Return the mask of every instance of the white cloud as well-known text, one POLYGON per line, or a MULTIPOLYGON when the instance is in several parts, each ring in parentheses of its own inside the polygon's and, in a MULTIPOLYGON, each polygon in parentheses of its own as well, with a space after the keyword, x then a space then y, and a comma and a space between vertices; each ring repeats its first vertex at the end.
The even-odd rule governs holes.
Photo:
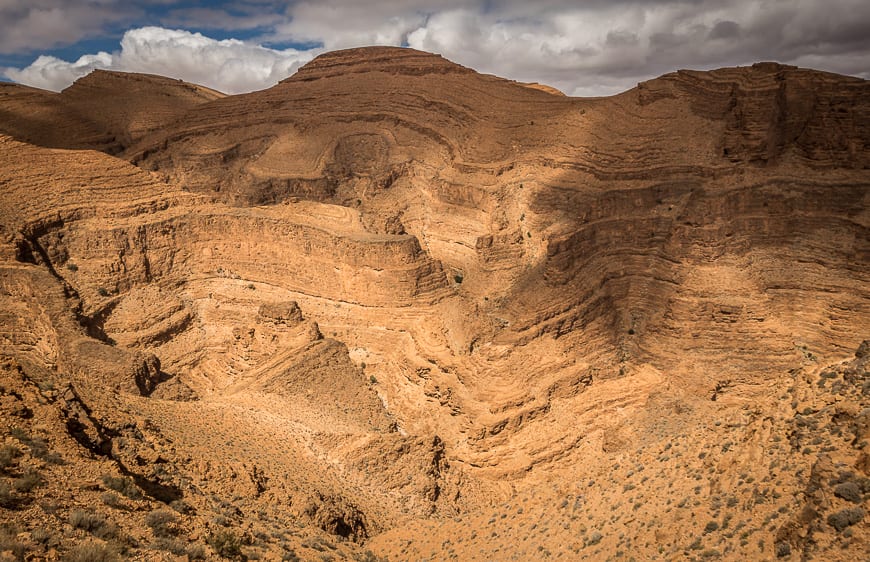
POLYGON ((44 89, 59 90, 68 85, 80 77, 85 75, 98 68, 111 68, 113 57, 109 53, 101 52, 94 55, 84 55, 74 62, 69 62, 50 56, 40 56, 29 66, 23 69, 6 69, 4 74, 16 82, 44 89))
POLYGON ((270 87, 293 73, 302 64, 317 54, 317 50, 301 51, 293 49, 276 50, 231 39, 218 41, 197 33, 153 27, 145 27, 128 31, 121 40, 121 50, 111 54, 103 52, 96 55, 87 55, 74 62, 66 62, 53 57, 41 56, 25 69, 6 69, 5 74, 14 81, 41 88, 58 91, 96 68, 156 74, 176 78, 210 87, 226 93, 237 93, 270 87))

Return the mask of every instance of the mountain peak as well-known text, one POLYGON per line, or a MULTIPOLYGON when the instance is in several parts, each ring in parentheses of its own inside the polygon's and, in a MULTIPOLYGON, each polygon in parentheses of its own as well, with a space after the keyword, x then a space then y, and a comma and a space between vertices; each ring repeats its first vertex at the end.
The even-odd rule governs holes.
POLYGON ((453 73, 470 74, 474 71, 446 59, 440 55, 403 47, 374 46, 333 51, 320 55, 299 69, 299 71, 285 81, 307 81, 351 73, 370 72, 384 72, 392 74, 420 75, 453 73))

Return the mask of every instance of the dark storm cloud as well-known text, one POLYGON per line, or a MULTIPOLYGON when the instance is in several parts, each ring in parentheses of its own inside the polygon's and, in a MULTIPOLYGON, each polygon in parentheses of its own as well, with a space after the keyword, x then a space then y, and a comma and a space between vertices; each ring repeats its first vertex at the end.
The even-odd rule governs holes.
POLYGON ((709 39, 734 39, 738 37, 740 33, 740 26, 738 23, 731 21, 720 21, 714 25, 709 34, 709 39))
MULTIPOLYGON (((639 81, 679 68, 707 68, 748 64, 762 60, 771 60, 870 77, 870 3, 865 0, 646 0, 540 0, 443 0, 373 0, 365 2, 345 0, 294 1, 248 0, 242 3, 210 2, 166 6, 155 23, 187 28, 220 30, 226 38, 229 30, 255 30, 256 39, 244 42, 212 44, 152 30, 136 37, 161 42, 155 56, 168 57, 162 63, 148 62, 160 68, 197 69, 196 61, 211 61, 234 90, 266 87, 283 68, 290 68, 324 50, 376 44, 405 45, 434 52, 478 70, 520 80, 544 82, 576 95, 597 95, 625 90, 639 81), (300 51, 258 50, 251 43, 276 45, 317 45, 322 47, 300 51), (246 68, 245 61, 253 52, 259 62, 246 68), (268 72, 262 66, 267 59, 274 61, 268 72)), ((87 71, 91 58, 72 73, 55 58, 9 74, 20 80, 37 77, 36 85, 60 88, 70 76, 87 71)), ((106 0, 99 2, 62 2, 77 23, 75 6, 94 5, 104 10, 103 22, 121 17, 123 3, 106 0)), ((124 56, 124 46, 120 52, 92 64, 135 70, 126 61, 142 59, 124 56)), ((87 35, 95 24, 82 22, 70 36, 87 35)), ((16 0, 0 0, 0 14, 6 24, 4 6, 26 4, 16 0)), ((22 38, 7 40, 9 44, 25 43, 22 38)), ((140 53, 148 52, 147 45, 136 45, 140 53)))

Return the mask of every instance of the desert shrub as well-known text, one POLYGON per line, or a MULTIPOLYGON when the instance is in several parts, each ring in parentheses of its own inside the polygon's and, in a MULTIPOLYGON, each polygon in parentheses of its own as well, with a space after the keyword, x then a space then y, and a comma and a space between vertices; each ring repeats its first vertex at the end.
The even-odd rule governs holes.
POLYGON ((207 542, 218 555, 224 558, 238 559, 242 559, 241 544, 241 540, 232 530, 220 530, 209 537, 207 542))
POLYGON ((177 521, 176 515, 171 511, 164 509, 159 509, 151 512, 146 515, 145 522, 152 530, 155 536, 160 537, 165 537, 176 534, 176 530, 174 526, 177 521))
POLYGON ((103 515, 80 509, 76 509, 71 512, 69 518, 70 524, 75 528, 82 529, 99 538, 105 539, 116 536, 117 532, 117 526, 112 523, 107 521, 103 515))
POLYGON ((27 545, 17 540, 14 530, 3 527, 0 530, 0 552, 9 552, 15 560, 23 561, 27 552, 27 545))
POLYGON ((827 520, 828 524, 835 528, 836 530, 841 532, 848 527, 857 523, 863 519, 865 514, 864 510, 859 507, 854 507, 841 510, 828 516, 827 520))
POLYGON ((45 527, 36 527, 31 532, 31 538, 35 543, 50 547, 56 546, 60 543, 58 539, 51 530, 45 527))
POLYGON ((29 470, 20 477, 13 480, 13 487, 17 492, 24 493, 29 493, 34 488, 43 482, 42 478, 39 473, 33 470, 29 470))
POLYGON ((180 500, 175 500, 170 503, 169 506, 171 508, 175 511, 181 514, 191 514, 195 512, 194 508, 183 500, 179 499, 180 500))
POLYGON ((102 297, 106 297, 110 294, 109 293, 107 289, 103 287, 99 287, 97 291, 98 295, 102 297))
POLYGON ((120 562, 121 559, 116 548, 109 544, 87 543, 74 548, 63 558, 67 562, 120 562))
POLYGON ((21 450, 12 445, 4 445, 0 450, 0 472, 6 473, 16 465, 16 459, 22 455, 21 450))
POLYGON ((18 503, 18 498, 13 493, 6 481, 0 481, 0 507, 11 509, 16 507, 18 503))
POLYGON ((200 544, 192 544, 187 547, 186 552, 189 560, 206 560, 206 550, 204 546, 200 544))
POLYGON ((777 557, 785 557, 791 555, 791 549, 790 544, 784 541, 780 541, 775 544, 775 553, 777 557))
POLYGON ((70 271, 74 272, 78 271, 78 267, 75 263, 69 262, 66 264, 66 268, 70 271))
POLYGON ((152 549, 157 550, 167 551, 177 556, 181 556, 187 554, 187 545, 176 538, 162 537, 158 537, 153 542, 151 546, 152 549))
POLYGON ((119 509, 123 507, 122 499, 116 494, 112 492, 106 492, 101 495, 101 499, 104 504, 115 509, 119 509))
POLYGON ((56 453, 50 451, 48 443, 43 437, 32 437, 24 430, 20 428, 12 428, 9 433, 20 442, 28 447, 32 456, 44 460, 53 464, 63 464, 63 459, 56 453))
POLYGON ((715 531, 719 529, 719 524, 715 521, 709 521, 706 525, 704 531, 705 534, 707 534, 715 531))
POLYGON ((19 427, 11 427, 9 430, 9 434, 16 439, 22 442, 29 440, 29 434, 23 429, 19 427))
POLYGON ((142 493, 131 477, 116 477, 109 475, 104 475, 102 478, 103 483, 106 487, 119 493, 131 499, 138 499, 142 497, 142 493))

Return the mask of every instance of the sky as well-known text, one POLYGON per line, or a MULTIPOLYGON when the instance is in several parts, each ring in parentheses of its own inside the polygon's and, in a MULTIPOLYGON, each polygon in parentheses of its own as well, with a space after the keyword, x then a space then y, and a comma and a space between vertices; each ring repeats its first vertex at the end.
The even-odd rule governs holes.
POLYGON ((574 96, 610 95, 631 88, 639 82, 680 68, 707 69, 771 61, 870 78, 870 0, 403 0, 241 0, 0 0, 0 78, 58 92, 96 68, 157 74, 194 82, 231 94, 269 88, 319 54, 330 50, 371 45, 405 46, 436 53, 478 71, 520 81, 545 83, 574 96))

